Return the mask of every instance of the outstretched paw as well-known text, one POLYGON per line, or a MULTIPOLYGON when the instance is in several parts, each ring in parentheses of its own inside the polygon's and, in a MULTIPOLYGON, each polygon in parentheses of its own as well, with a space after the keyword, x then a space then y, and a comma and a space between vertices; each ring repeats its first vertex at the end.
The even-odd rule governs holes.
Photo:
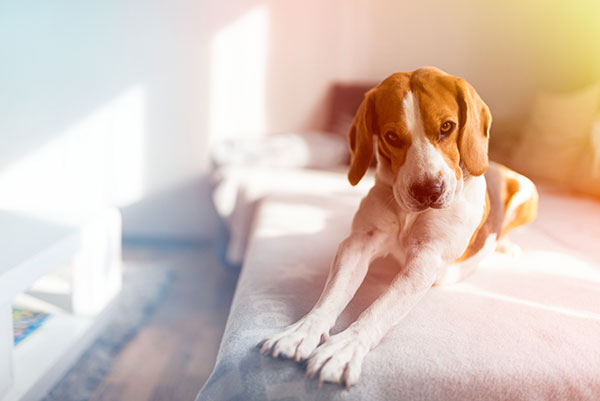
POLYGON ((307 315, 295 323, 289 326, 279 333, 266 338, 257 345, 260 353, 270 355, 274 357, 280 356, 298 361, 304 361, 322 342, 327 340, 330 327, 324 320, 307 315))
POLYGON ((328 382, 339 383, 348 387, 357 383, 360 376, 363 360, 370 348, 367 343, 363 340, 358 332, 350 328, 342 332, 333 336, 323 344, 316 349, 309 357, 307 367, 307 375, 311 377, 318 377, 320 386, 322 382, 328 382))

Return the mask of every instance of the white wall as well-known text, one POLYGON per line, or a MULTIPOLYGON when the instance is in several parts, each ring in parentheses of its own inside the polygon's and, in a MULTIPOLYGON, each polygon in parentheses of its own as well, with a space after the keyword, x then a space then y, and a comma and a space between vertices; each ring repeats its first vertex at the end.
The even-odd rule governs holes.
POLYGON ((541 89, 562 90, 575 88, 600 79, 600 3, 594 0, 567 2, 560 0, 498 0, 486 1, 464 0, 451 1, 439 0, 335 0, 326 2, 310 1, 301 2, 272 0, 260 2, 246 2, 254 7, 263 5, 269 12, 268 59, 266 65, 266 127, 269 132, 321 126, 323 119, 326 87, 334 81, 379 81, 395 71, 407 71, 426 65, 434 65, 467 79, 474 84, 490 105, 497 121, 512 120, 525 114, 535 93, 541 89))
POLYGON ((61 209, 90 208, 113 203, 123 208, 125 236, 135 237, 196 239, 213 233, 217 225, 208 199, 208 141, 231 135, 259 134, 303 128, 324 117, 318 103, 340 68, 343 50, 338 45, 344 37, 336 26, 345 19, 343 0, 328 3, 284 1, 169 1, 116 1, 78 2, 71 1, 0 3, 0 158, 0 207, 55 215, 61 209), (261 54, 243 52, 248 45, 264 50, 261 54), (262 16, 247 23, 243 22, 258 11, 262 16), (230 36, 224 47, 219 38, 230 36), (259 118, 248 113, 248 109, 263 116, 259 118), (223 66, 222 61, 234 61, 223 66))
POLYGON ((393 68, 410 69, 423 65, 435 65, 468 79, 486 98, 496 116, 503 118, 521 114, 534 91, 540 88, 565 88, 585 84, 600 76, 600 6, 592 1, 567 2, 554 0, 453 1, 427 0, 417 2, 382 0, 370 2, 373 24, 370 30, 370 60, 375 62, 360 67, 360 72, 380 77, 393 68))
POLYGON ((392 72, 410 70, 422 65, 436 65, 471 81, 491 107, 497 121, 523 114, 534 91, 541 87, 571 87, 587 83, 600 74, 600 8, 590 0, 576 2, 542 1, 481 1, 307 0, 278 0, 174 1, 144 0, 84 2, 65 1, 0 3, 0 207, 28 209, 85 208, 109 203, 123 208, 126 237, 197 239, 211 235, 218 225, 208 201, 208 143, 230 136, 243 136, 322 127, 326 115, 328 85, 337 80, 380 80, 392 72))
MULTIPOLYGON (((176 2, 142 1, 116 1, 94 2, 0 2, 0 143, 0 206, 53 214, 60 208, 93 208, 103 204, 116 204, 126 209, 125 220, 128 224, 128 207, 150 196, 165 196, 175 187, 179 192, 172 196, 175 205, 154 212, 168 217, 169 223, 155 223, 154 214, 147 215, 144 222, 135 221, 125 227, 126 233, 189 236, 214 229, 215 220, 208 215, 201 218, 195 213, 194 227, 190 226, 186 213, 176 206, 185 200, 181 191, 190 182, 196 182, 206 169, 207 161, 205 155, 207 109, 204 94, 207 79, 203 57, 203 44, 196 39, 208 19, 199 4, 176 2)), ((204 206, 208 199, 196 199, 197 207, 204 206)))

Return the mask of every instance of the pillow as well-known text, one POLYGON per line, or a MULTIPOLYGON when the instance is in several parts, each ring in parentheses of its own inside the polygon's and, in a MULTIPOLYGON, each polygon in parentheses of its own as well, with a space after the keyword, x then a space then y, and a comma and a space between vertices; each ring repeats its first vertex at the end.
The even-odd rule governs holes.
POLYGON ((571 187, 577 191, 594 195, 600 197, 600 115, 598 115, 593 124, 589 138, 589 143, 585 146, 580 158, 571 173, 570 180, 571 187))
POLYGON ((212 161, 216 167, 230 164, 279 167, 290 167, 328 169, 347 164, 349 157, 348 145, 345 137, 338 137, 327 132, 315 131, 297 133, 287 133, 267 135, 257 138, 241 138, 226 140, 215 144, 212 149, 212 161))
POLYGON ((338 134, 346 138, 355 114, 359 106, 363 100, 366 92, 378 84, 374 83, 335 83, 330 89, 331 105, 326 130, 338 134))
POLYGON ((575 190, 600 196, 600 188, 598 184, 598 154, 600 150, 597 137, 600 126, 600 82, 583 89, 565 94, 546 93, 538 95, 528 121, 524 127, 521 139, 510 160, 510 166, 534 179, 546 180, 565 185, 575 190))

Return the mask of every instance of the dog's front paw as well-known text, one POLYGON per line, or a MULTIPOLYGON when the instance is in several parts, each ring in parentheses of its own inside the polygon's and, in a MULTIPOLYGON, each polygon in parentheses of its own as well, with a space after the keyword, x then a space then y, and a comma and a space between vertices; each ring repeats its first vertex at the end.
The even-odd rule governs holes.
POLYGON ((321 342, 325 341, 328 337, 330 326, 326 321, 315 316, 307 315, 294 324, 286 328, 281 332, 266 338, 257 345, 261 354, 269 354, 275 357, 281 356, 299 361, 305 360, 317 347, 321 342))
POLYGON ((350 327, 346 330, 338 334, 333 336, 327 341, 316 349, 309 357, 307 368, 307 375, 311 377, 319 376, 319 386, 323 381, 344 384, 348 388, 357 383, 361 372, 362 361, 371 347, 364 340, 358 332, 350 327))

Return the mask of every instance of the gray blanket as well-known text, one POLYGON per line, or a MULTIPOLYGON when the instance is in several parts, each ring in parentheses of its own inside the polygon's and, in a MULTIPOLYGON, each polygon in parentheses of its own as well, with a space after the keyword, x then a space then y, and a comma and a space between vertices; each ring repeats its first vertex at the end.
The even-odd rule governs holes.
MULTIPOLYGON (((454 286, 434 287, 400 324, 391 330, 383 340, 365 359, 359 383, 348 391, 338 385, 326 384, 318 389, 316 381, 304 377, 305 370, 302 364, 260 355, 255 347, 262 338, 292 323, 309 311, 320 294, 338 243, 347 234, 352 216, 362 194, 351 190, 319 196, 315 195, 297 196, 273 195, 262 201, 258 209, 248 249, 214 371, 198 396, 197 400, 490 400, 600 400, 600 252, 597 246, 600 242, 600 203, 561 195, 541 189, 540 217, 533 225, 516 230, 512 238, 524 249, 519 258, 493 254, 471 278, 454 286)), ((399 268, 392 259, 375 262, 358 293, 338 321, 332 333, 342 331, 383 291, 399 268)))

